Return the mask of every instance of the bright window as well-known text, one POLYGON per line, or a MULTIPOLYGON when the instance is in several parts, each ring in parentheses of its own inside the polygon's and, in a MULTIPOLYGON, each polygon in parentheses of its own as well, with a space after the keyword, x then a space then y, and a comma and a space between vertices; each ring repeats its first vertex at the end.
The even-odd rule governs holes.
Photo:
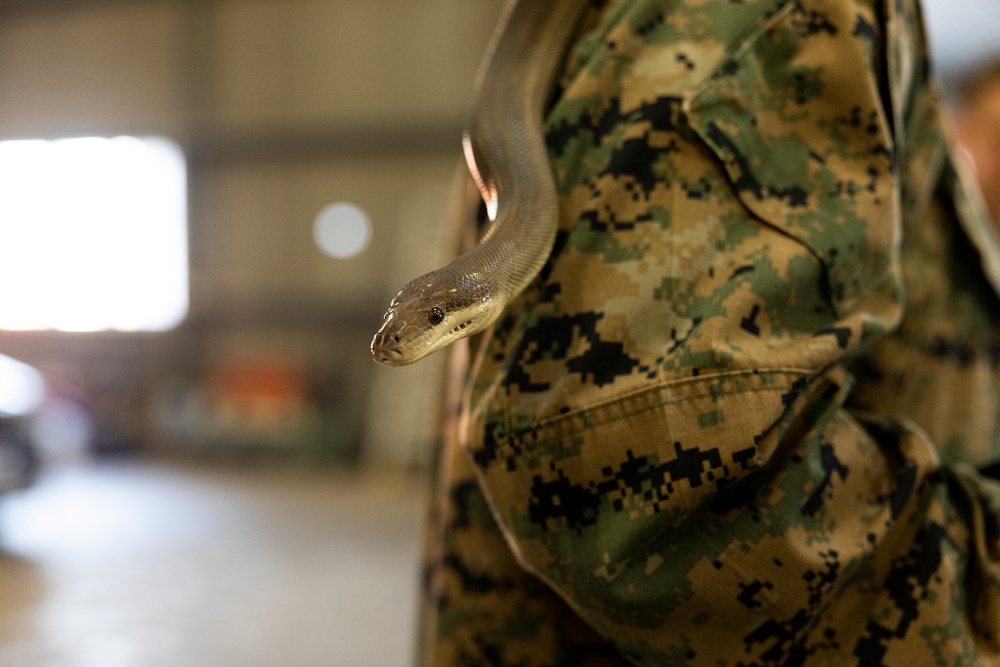
POLYGON ((162 331, 180 324, 188 309, 186 168, 183 154, 173 142, 157 138, 117 137, 6 141, 0 142, 0 329, 83 331, 162 331))

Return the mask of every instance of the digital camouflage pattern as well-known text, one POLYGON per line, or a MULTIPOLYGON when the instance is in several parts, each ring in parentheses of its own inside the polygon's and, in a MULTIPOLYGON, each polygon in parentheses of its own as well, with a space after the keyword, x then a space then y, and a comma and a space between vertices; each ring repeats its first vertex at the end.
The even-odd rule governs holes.
POLYGON ((1000 459, 1000 250, 975 198, 966 192, 945 145, 915 0, 616 0, 595 6, 569 56, 545 126, 560 197, 560 229, 550 264, 480 346, 466 375, 461 347, 452 358, 459 381, 449 403, 464 406, 448 422, 428 545, 420 662, 427 665, 1000 665, 1000 487, 974 470, 1000 459))

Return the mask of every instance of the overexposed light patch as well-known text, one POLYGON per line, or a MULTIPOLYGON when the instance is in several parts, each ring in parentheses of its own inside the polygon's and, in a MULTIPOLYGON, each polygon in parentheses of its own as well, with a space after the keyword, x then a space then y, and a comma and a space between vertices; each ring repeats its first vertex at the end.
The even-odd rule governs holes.
POLYGON ((170 329, 180 323, 188 311, 187 209, 185 160, 179 148, 167 139, 130 137, 47 140, 0 141, 0 329, 90 331, 102 330, 153 331, 170 329))
POLYGON ((315 242, 322 252, 334 258, 347 259, 360 254, 369 244, 371 237, 371 222, 365 211, 353 204, 345 202, 338 202, 330 205, 321 210, 315 220, 313 229, 315 242))
POLYGON ((18 416, 28 414, 37 408, 44 398, 45 388, 44 380, 40 372, 34 368, 4 355, 0 355, 0 416, 18 416))

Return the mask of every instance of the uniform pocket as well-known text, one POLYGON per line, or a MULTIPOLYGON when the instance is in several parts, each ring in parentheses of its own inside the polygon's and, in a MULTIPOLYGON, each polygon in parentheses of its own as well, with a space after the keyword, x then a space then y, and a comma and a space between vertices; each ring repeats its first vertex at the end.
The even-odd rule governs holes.
MULTIPOLYGON (((792 400, 805 388, 809 377, 801 371, 770 370, 734 372, 658 385, 581 411, 547 420, 514 436, 495 441, 486 433, 474 434, 470 450, 494 507, 502 508, 506 526, 519 542, 515 547, 524 564, 536 572, 553 566, 552 554, 562 551, 554 542, 587 535, 586 544, 597 545, 608 554, 626 554, 666 526, 679 523, 720 490, 758 468, 773 452, 774 437, 761 446, 792 400)), ((590 563, 601 554, 579 554, 581 563, 590 563)))

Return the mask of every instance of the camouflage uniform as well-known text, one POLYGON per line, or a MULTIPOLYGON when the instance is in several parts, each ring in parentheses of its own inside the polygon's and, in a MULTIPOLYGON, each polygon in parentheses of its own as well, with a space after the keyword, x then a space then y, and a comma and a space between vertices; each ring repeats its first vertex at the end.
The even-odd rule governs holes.
POLYGON ((617 0, 593 9, 571 53, 547 120, 547 139, 560 195, 560 227, 552 258, 538 279, 478 347, 465 387, 463 409, 448 425, 429 544, 421 660, 428 665, 998 665, 1000 657, 1000 487, 974 470, 1000 457, 1000 250, 974 196, 967 193, 944 143, 915 0, 617 0))

